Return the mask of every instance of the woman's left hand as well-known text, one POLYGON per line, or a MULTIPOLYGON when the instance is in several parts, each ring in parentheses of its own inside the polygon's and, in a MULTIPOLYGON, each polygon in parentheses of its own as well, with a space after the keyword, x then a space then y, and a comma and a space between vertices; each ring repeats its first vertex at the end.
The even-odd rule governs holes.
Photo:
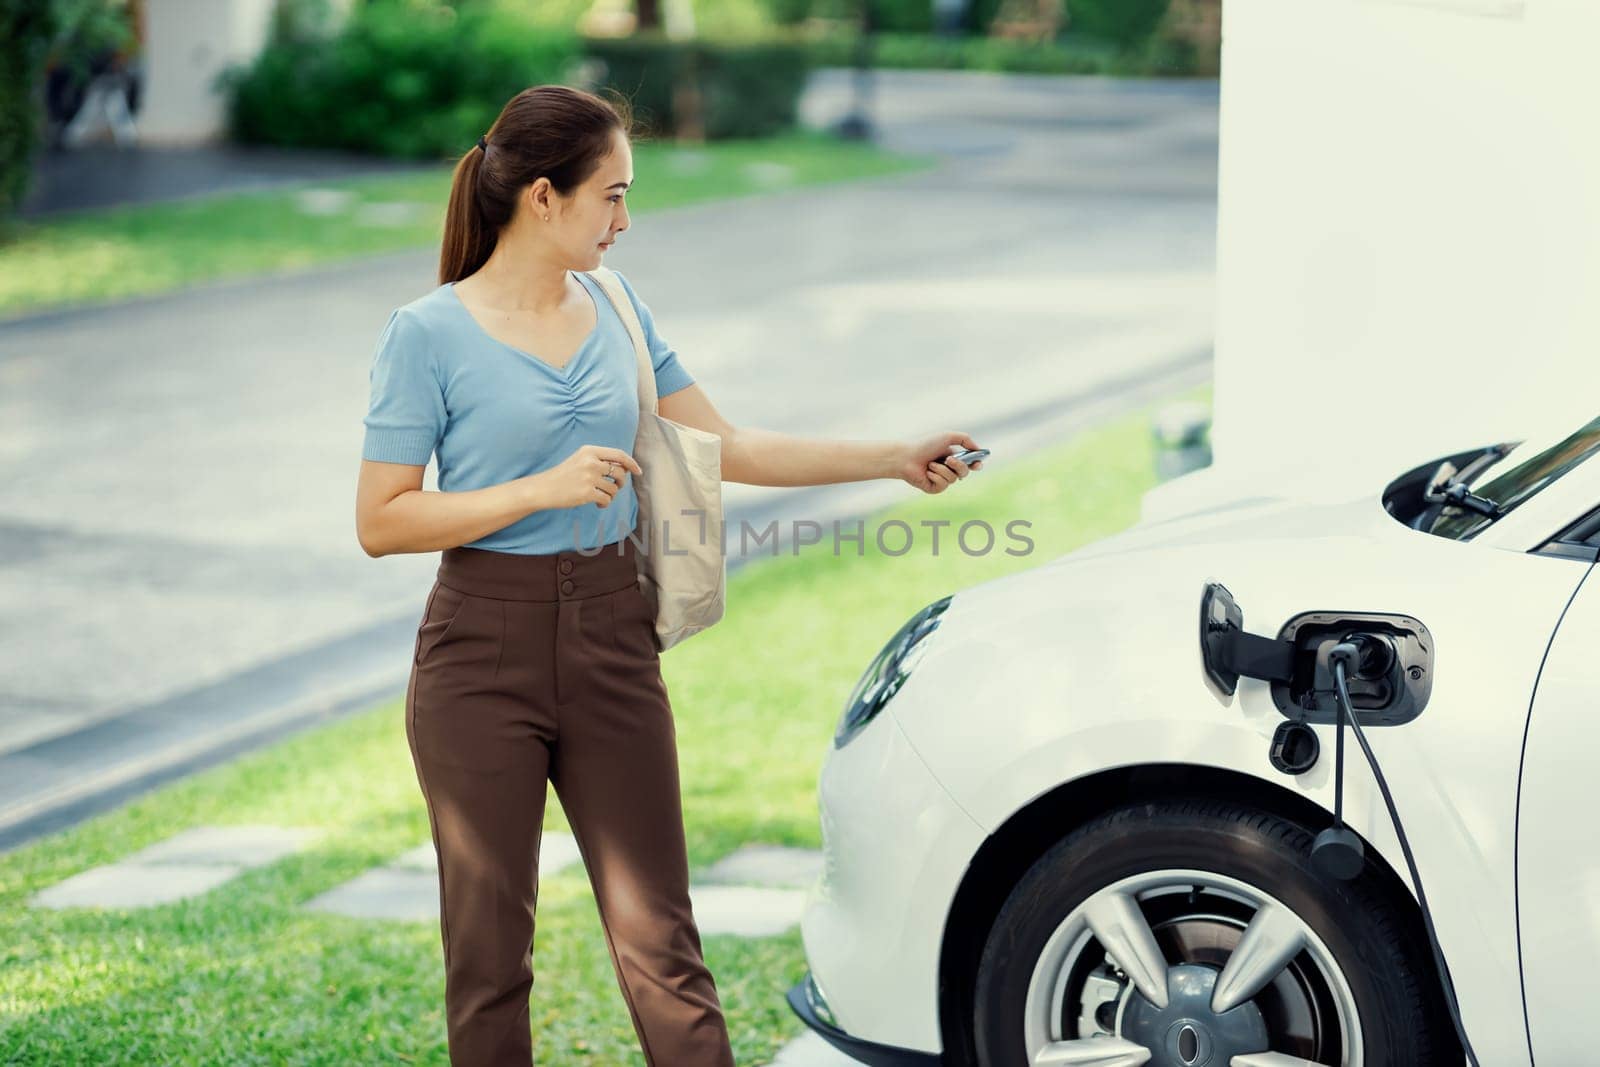
POLYGON ((898 476, 912 486, 928 494, 940 493, 973 470, 981 469, 982 459, 969 465, 952 458, 939 462, 941 458, 952 455, 951 446, 958 445, 965 449, 975 449, 979 447, 967 434, 957 431, 946 431, 906 445, 903 458, 897 471, 898 476))

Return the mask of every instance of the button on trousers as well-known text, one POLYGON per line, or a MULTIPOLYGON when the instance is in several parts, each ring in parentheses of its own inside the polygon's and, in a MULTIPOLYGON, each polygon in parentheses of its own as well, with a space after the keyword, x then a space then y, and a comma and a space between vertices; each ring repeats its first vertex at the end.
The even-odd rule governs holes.
POLYGON ((636 544, 627 537, 595 552, 524 555, 461 547, 446 548, 418 630, 406 700, 406 730, 438 857, 448 1043, 451 1063, 460 1067, 528 1067, 532 1062, 529 1005, 539 854, 547 781, 553 786, 572 828, 596 900, 617 980, 647 1062, 652 1067, 730 1067, 734 1063, 725 1020, 691 909, 674 721, 660 667, 651 612, 637 581, 636 544))

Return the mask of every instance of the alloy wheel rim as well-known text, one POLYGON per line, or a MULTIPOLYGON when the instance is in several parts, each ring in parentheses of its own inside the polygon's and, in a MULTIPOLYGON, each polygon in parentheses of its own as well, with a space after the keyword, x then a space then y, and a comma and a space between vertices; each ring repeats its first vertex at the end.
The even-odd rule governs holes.
POLYGON ((1035 962, 1025 998, 1024 1036, 1029 1063, 1038 1067, 1090 1064, 1110 1067, 1362 1067, 1360 1019, 1349 983, 1327 945, 1298 914, 1270 894, 1232 877, 1200 870, 1168 869, 1131 875, 1096 891, 1074 908, 1051 934, 1035 962))

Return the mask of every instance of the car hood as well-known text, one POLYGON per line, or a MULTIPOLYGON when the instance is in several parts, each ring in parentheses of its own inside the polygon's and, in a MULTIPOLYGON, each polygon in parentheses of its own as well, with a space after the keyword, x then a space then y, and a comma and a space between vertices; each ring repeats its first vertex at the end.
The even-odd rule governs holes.
MULTIPOLYGON (((1280 460, 1275 463, 1244 466, 1209 466, 1155 485, 1141 497, 1140 523, 1157 522, 1184 516, 1236 508, 1247 503, 1296 503, 1339 502, 1381 493, 1384 486, 1417 463, 1400 463, 1392 457, 1379 462, 1371 460, 1309 465, 1303 460, 1280 460)), ((1421 457, 1418 464, 1432 457, 1421 457)))
MULTIPOLYGON (((1063 670, 1087 648, 1089 657, 1125 658, 1129 634, 1142 634, 1140 657, 1149 668, 1169 667, 1187 681, 1198 663, 1196 630, 1201 593, 1210 581, 1222 582, 1240 599, 1250 629, 1273 634, 1287 618, 1302 611, 1346 607, 1355 596, 1364 611, 1405 611, 1407 588, 1425 575, 1445 575, 1470 566, 1484 548, 1411 530, 1387 513, 1378 494, 1368 492, 1342 499, 1311 501, 1281 497, 1242 497, 1176 517, 1145 521, 1037 565, 958 591, 940 627, 965 654, 1042 659, 1063 670), (1156 631, 1166 635, 1150 644, 1156 631)), ((930 652, 936 657, 947 638, 943 633, 930 652)))
POLYGON ((1169 515, 1157 511, 1132 526, 1045 563, 1041 569, 1047 571, 1070 567, 1081 561, 1176 546, 1217 545, 1254 557, 1265 546, 1289 547, 1303 545, 1309 537, 1325 547, 1333 540, 1346 539, 1364 544, 1402 532, 1411 539, 1422 535, 1405 527, 1385 511, 1379 494, 1365 491, 1328 492, 1331 499, 1312 500, 1288 490, 1224 498, 1169 515))

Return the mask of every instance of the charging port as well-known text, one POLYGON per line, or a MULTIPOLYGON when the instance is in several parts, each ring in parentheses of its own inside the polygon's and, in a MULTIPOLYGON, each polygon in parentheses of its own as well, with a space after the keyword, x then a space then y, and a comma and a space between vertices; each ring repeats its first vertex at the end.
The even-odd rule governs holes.
POLYGON ((1337 721, 1339 705, 1330 652, 1343 641, 1356 645, 1360 660, 1345 671, 1352 712, 1363 725, 1392 726, 1409 722, 1422 712, 1431 692, 1434 642, 1426 627, 1414 617, 1396 614, 1317 611, 1291 617, 1274 639, 1246 632, 1242 609, 1222 584, 1208 580, 1202 591, 1199 629, 1201 662, 1208 681, 1221 695, 1232 696, 1241 677, 1268 681, 1273 702, 1285 717, 1304 723, 1330 724, 1337 721))
POLYGON ((1342 641, 1353 641, 1362 651, 1361 661, 1347 681, 1352 713, 1365 725, 1392 726, 1412 721, 1424 708, 1431 692, 1433 645, 1431 635, 1420 621, 1405 615, 1365 613, 1309 612, 1288 620, 1277 639, 1293 648, 1290 678, 1271 682, 1271 694, 1277 708, 1288 717, 1310 723, 1335 723, 1338 713, 1337 692, 1329 652, 1342 641))

